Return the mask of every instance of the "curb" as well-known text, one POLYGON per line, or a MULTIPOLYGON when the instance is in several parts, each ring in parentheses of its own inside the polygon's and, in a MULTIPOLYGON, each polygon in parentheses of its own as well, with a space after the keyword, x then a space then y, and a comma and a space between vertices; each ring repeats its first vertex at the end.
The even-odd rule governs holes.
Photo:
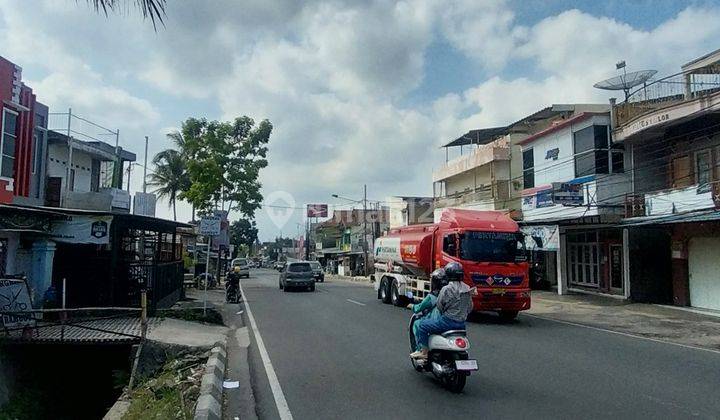
POLYGON ((226 342, 218 342, 212 349, 205 367, 205 371, 202 377, 200 388, 200 395, 197 402, 194 417, 195 420, 218 420, 222 419, 222 402, 223 384, 227 359, 227 354, 226 349, 227 343, 226 342))

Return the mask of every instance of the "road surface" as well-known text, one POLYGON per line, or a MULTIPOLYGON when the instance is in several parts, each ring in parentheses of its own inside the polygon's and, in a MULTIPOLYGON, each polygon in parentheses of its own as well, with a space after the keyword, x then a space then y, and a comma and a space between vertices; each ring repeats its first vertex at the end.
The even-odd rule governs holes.
POLYGON ((251 278, 242 281, 246 303, 245 317, 252 314, 267 357, 263 358, 255 335, 250 350, 250 367, 259 418, 273 419, 289 413, 295 419, 352 419, 385 418, 401 419, 480 418, 586 419, 593 418, 714 418, 720 416, 720 354, 625 336, 521 315, 515 323, 501 323, 492 315, 482 316, 468 324, 471 357, 477 358, 481 369, 469 377, 464 392, 458 395, 446 391, 428 374, 417 373, 411 368, 408 356, 407 323, 410 311, 380 303, 368 285, 346 282, 318 283, 316 292, 283 292, 278 289, 278 273, 271 270, 254 270, 251 278))

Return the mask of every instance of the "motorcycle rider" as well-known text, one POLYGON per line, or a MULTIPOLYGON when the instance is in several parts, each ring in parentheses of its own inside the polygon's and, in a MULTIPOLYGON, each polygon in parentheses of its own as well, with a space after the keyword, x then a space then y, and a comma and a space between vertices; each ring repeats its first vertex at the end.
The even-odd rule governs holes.
POLYGON ((235 301, 239 301, 239 292, 240 272, 241 270, 239 266, 234 266, 231 272, 228 273, 226 280, 226 300, 229 301, 228 297, 229 295, 229 291, 233 289, 235 296, 235 301))
POLYGON ((444 268, 448 283, 439 292, 436 304, 440 317, 420 320, 417 324, 417 333, 416 337, 419 349, 409 356, 416 359, 426 359, 428 355, 428 343, 430 335, 442 333, 451 330, 464 330, 466 318, 472 311, 473 307, 471 295, 473 289, 463 282, 464 273, 461 264, 454 262, 450 262, 444 268))
MULTIPOLYGON (((436 305, 438 295, 443 286, 447 285, 447 277, 443 268, 435 269, 430 275, 431 281, 431 291, 419 304, 410 304, 410 308, 415 314, 427 311, 423 318, 416 321, 413 325, 413 333, 416 338, 418 334, 418 323, 423 319, 434 319, 440 316, 440 313, 436 305)), ((419 346, 414 350, 420 350, 419 346)))

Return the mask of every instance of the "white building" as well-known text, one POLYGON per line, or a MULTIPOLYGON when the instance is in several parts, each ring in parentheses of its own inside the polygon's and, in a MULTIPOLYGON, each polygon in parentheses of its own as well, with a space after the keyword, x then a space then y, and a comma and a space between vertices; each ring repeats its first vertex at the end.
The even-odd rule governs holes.
POLYGON ((521 141, 523 161, 522 213, 525 232, 544 238, 544 243, 536 249, 540 260, 547 269, 544 274, 561 294, 568 290, 614 294, 627 297, 629 293, 624 261, 627 238, 620 229, 611 228, 622 219, 625 196, 630 190, 630 179, 624 170, 624 152, 621 145, 611 143, 610 112, 582 112, 565 119, 555 121, 551 126, 521 141))

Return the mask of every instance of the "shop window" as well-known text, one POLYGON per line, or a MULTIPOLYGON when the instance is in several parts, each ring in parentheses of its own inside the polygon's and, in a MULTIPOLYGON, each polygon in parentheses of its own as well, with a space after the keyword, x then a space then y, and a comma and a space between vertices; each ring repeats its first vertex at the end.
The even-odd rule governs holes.
POLYGON ((2 130, 2 136, 0 150, 1 157, 0 160, 0 175, 9 178, 14 178, 15 151, 16 137, 17 113, 14 112, 7 109, 3 109, 2 130))
POLYGON ((524 188, 531 188, 535 186, 534 179, 534 153, 532 148, 523 151, 523 178, 524 188))
POLYGON ((671 162, 671 179, 673 188, 680 188, 689 186, 693 184, 694 179, 692 179, 692 167, 690 157, 686 155, 682 156, 678 156, 673 158, 671 162))
POLYGON ((614 145, 611 140, 608 126, 604 125, 593 125, 573 133, 573 141, 575 160, 575 176, 579 177, 596 174, 620 173, 624 171, 624 150, 622 144, 614 145))

